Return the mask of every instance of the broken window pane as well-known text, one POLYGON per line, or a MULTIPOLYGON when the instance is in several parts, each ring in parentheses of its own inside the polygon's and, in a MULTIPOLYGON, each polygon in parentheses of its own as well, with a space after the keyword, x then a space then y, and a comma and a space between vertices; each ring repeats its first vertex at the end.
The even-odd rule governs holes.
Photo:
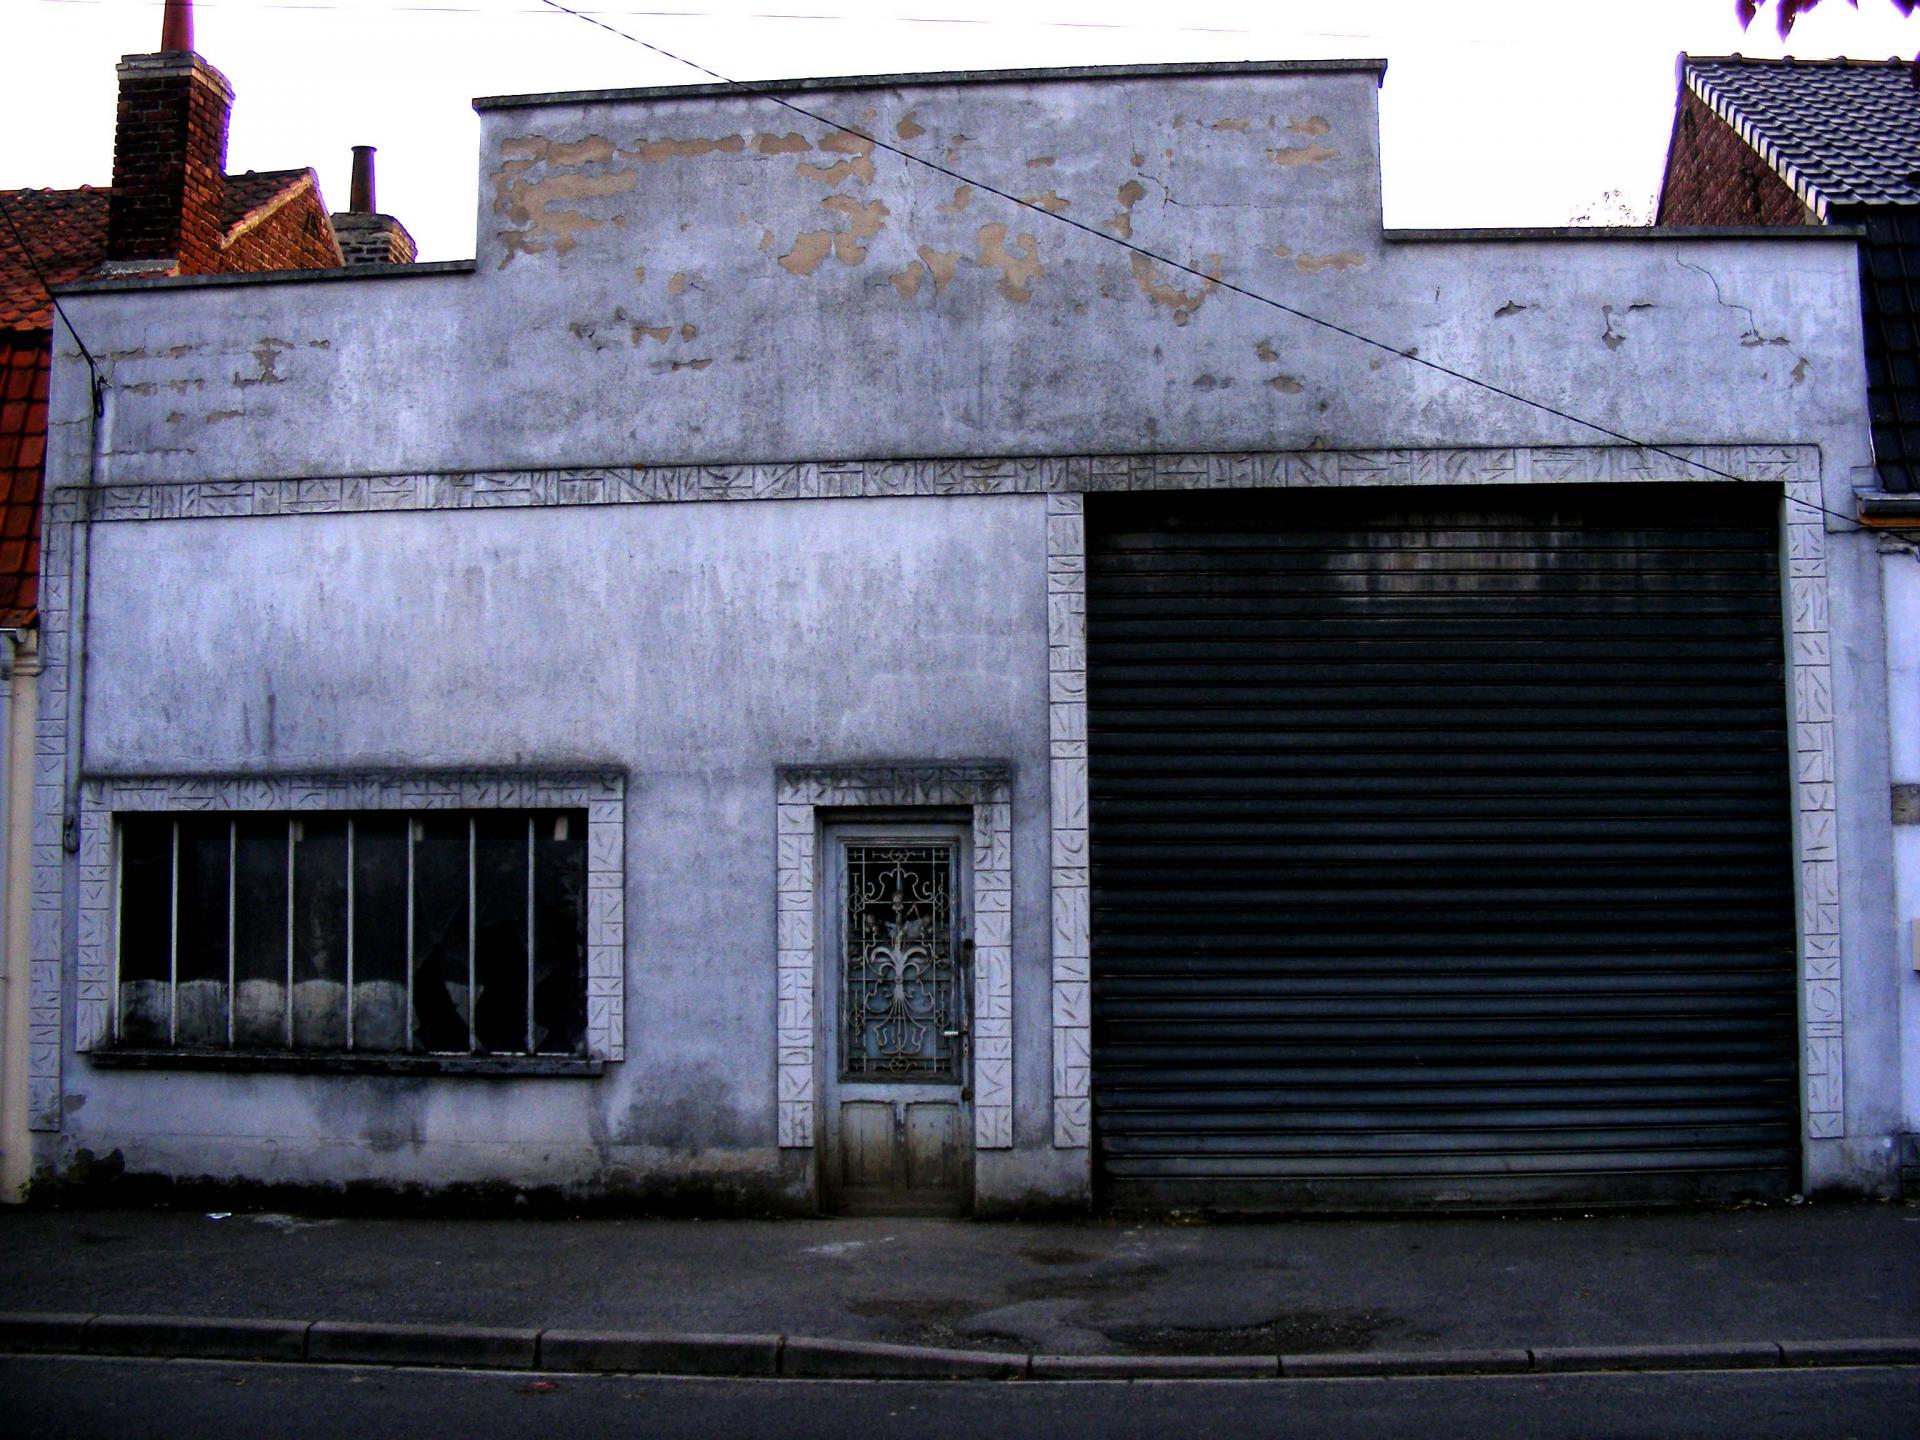
POLYGON ((179 818, 175 1044, 190 1046, 225 1046, 228 1040, 229 870, 232 825, 225 816, 190 815, 179 818))
POLYGON ((298 1048, 336 1049, 346 1044, 347 823, 344 817, 314 815, 294 818, 293 1044, 298 1048))
POLYGON ((387 1052, 407 1050, 411 1046, 407 991, 407 838, 405 817, 396 814, 358 817, 354 820, 353 907, 354 957, 352 1047, 357 1050, 387 1052))
POLYGON ((535 835, 534 1048, 543 1053, 583 1054, 585 1045, 586 917, 586 815, 581 811, 537 812, 533 818, 535 835))
POLYGON ((171 1037, 172 873, 173 824, 170 816, 136 815, 123 820, 120 839, 120 940, 119 1037, 130 1044, 167 1044, 171 1037))
POLYGON ((281 1047, 290 1043, 287 1021, 289 821, 283 816, 242 816, 235 819, 234 912, 235 979, 234 1036, 236 1046, 247 1048, 281 1047))
POLYGON ((469 875, 469 822, 465 814, 424 816, 414 821, 414 877, 415 895, 414 984, 416 1033, 420 1046, 429 1051, 465 1053, 470 1049, 468 945, 469 875))

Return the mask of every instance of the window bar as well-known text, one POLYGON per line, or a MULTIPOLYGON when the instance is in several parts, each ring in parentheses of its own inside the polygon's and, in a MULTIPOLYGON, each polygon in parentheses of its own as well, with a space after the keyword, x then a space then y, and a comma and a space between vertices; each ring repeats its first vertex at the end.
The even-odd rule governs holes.
POLYGON ((412 1051, 415 1045, 416 1031, 414 1012, 415 927, 414 908, 415 904, 414 893, 415 841, 419 823, 409 816, 406 823, 406 878, 407 894, 406 903, 405 1002, 406 1050, 412 1051))
POLYGON ((527 986, 526 999, 526 1048, 528 1055, 535 1053, 535 1020, 534 1016, 535 970, 534 946, 535 942, 535 887, 536 819, 530 812, 527 818, 527 899, 526 914, 527 986))
POLYGON ((476 947, 477 925, 477 884, 476 880, 477 858, 477 819, 469 815, 469 870, 467 928, 469 1053, 478 1053, 477 1028, 477 964, 476 947))
POLYGON ((346 921, 345 962, 346 1045, 349 1052, 355 1048, 354 1026, 355 912, 355 823, 351 815, 347 822, 346 849, 346 921))
POLYGON ((226 1043, 228 1048, 233 1048, 236 1038, 237 939, 236 935, 237 847, 237 820, 229 819, 229 883, 227 901, 227 944, 226 1043))
POLYGON ((291 1050, 293 1045, 294 1027, 294 970, 295 914, 294 864, 296 832, 299 822, 289 816, 287 835, 286 900, 286 974, 284 1004, 284 1045, 291 1050))
POLYGON ((180 828, 177 818, 170 824, 171 858, 169 961, 169 1021, 168 1046, 177 1045, 178 977, 178 951, 180 828))

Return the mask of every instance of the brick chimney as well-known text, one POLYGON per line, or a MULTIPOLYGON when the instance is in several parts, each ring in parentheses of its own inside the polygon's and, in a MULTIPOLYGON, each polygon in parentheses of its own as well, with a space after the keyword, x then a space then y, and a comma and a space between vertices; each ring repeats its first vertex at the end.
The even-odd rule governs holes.
POLYGON ((354 145, 350 209, 331 215, 332 226, 346 265, 350 268, 374 265, 412 263, 417 253, 414 238, 395 217, 377 211, 374 165, 376 146, 354 145))
POLYGON ((124 57, 118 67, 119 89, 112 192, 109 201, 107 259, 114 270, 174 270, 181 274, 212 273, 220 268, 226 152, 233 91, 226 78, 193 51, 191 0, 166 0, 160 53, 124 57))

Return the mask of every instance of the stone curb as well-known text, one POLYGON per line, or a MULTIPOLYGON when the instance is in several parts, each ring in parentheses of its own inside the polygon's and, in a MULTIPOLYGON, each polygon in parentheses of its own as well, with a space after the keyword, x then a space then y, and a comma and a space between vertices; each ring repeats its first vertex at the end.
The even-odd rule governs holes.
POLYGON ((1141 1380, 1374 1378, 1869 1366, 1920 1366, 1920 1337, 1772 1342, 1731 1342, 1261 1356, 1086 1356, 957 1350, 800 1336, 663 1333, 208 1317, 0 1312, 0 1353, 148 1357, 744 1378, 916 1380, 1141 1380))

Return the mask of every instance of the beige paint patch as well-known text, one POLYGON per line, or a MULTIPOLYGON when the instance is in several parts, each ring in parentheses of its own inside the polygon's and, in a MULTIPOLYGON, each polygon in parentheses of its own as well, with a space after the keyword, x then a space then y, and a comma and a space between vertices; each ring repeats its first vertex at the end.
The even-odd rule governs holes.
POLYGON ((205 419, 208 424, 215 424, 242 418, 244 413, 243 411, 231 409, 221 409, 208 412, 205 419))
POLYGON ((783 136, 769 133, 759 133, 755 135, 753 145, 755 152, 761 155, 776 155, 811 152, 813 146, 805 137, 795 132, 789 132, 783 136))
POLYGON ((1272 363, 1278 360, 1279 356, 1277 351, 1269 341, 1263 340, 1256 344, 1255 349, 1256 354, 1261 361, 1268 363, 1272 363))
POLYGON ((670 340, 673 333, 671 325, 650 326, 636 325, 631 330, 631 342, 637 346, 642 338, 647 338, 665 346, 670 340))
POLYGON ((1366 258, 1358 252, 1348 251, 1319 256, 1303 253, 1296 257, 1296 267, 1301 273, 1312 274, 1327 270, 1343 271, 1363 266, 1366 258))
POLYGON ((962 257, 960 252, 937 250, 923 244, 916 252, 932 276, 935 284, 935 296, 939 295, 953 279, 957 270, 957 264, 962 257))
POLYGON ((1056 157, 1052 155, 1043 155, 1027 159, 1025 163, 1027 168, 1049 168, 1056 164, 1056 157))
POLYGON ((1277 165, 1288 168, 1311 164, 1322 164, 1338 156, 1338 150, 1316 142, 1300 146, 1291 146, 1268 150, 1268 156, 1277 165))
POLYGON ((1042 194, 1033 194, 1020 197, 1022 202, 1050 214, 1059 214, 1070 207, 1070 202, 1053 191, 1042 194))
POLYGON ((910 300, 916 297, 928 273, 927 269, 923 264, 915 263, 893 274, 888 278, 902 299, 910 300))
POLYGON ((1313 115, 1303 120, 1290 119, 1287 127, 1289 131, 1313 137, 1326 136, 1331 130, 1330 124, 1323 116, 1313 115))
POLYGON ((951 201, 936 207, 936 213, 946 215, 958 214, 968 207, 973 191, 972 187, 964 184, 956 188, 951 201))
POLYGON ((919 124, 910 111, 895 126, 896 137, 903 140, 913 140, 926 133, 925 127, 919 124))
POLYGON ((550 143, 543 158, 547 164, 570 167, 592 164, 606 164, 612 160, 616 152, 613 143, 602 136, 590 136, 576 141, 550 143))
MULTIPOLYGON (((262 339, 251 351, 258 367, 258 375, 244 376, 237 372, 233 375, 231 383, 236 388, 248 388, 261 385, 275 385, 285 383, 287 377, 279 373, 277 366, 280 355, 295 348, 291 343, 279 338, 269 336, 262 339)), ((135 390, 134 386, 123 386, 128 390, 135 390)))
POLYGON ((1130 164, 1137 169, 1145 164, 1145 153, 1135 152, 1130 156, 1130 164))
POLYGON ((699 371, 709 367, 714 361, 709 357, 687 360, 676 360, 671 363, 671 370, 675 372, 686 370, 699 371))
POLYGON ((867 251, 862 242, 877 234, 884 226, 885 218, 890 212, 884 202, 877 200, 862 204, 850 196, 832 195, 820 201, 823 207, 843 215, 847 222, 846 229, 835 235, 834 252, 842 263, 850 266, 860 264, 866 259, 867 251))
POLYGON ((575 247, 577 234, 600 227, 604 220, 573 207, 587 201, 615 196, 634 191, 638 176, 629 170, 588 173, 564 169, 534 178, 531 172, 541 164, 558 164, 556 154, 602 154, 611 159, 612 146, 598 138, 555 145, 540 137, 521 137, 504 143, 501 150, 512 155, 494 173, 492 210, 504 218, 510 228, 495 233, 506 249, 500 262, 502 269, 518 255, 552 253, 562 256, 575 247))
POLYGON ((1132 271, 1137 284, 1152 304, 1170 309, 1176 325, 1185 326, 1193 314, 1215 289, 1221 273, 1222 260, 1218 254, 1208 255, 1203 272, 1206 278, 1200 290, 1189 293, 1159 279, 1153 262, 1142 254, 1132 256, 1132 271))
POLYGON ((1275 390, 1283 394, 1296 395, 1303 392, 1304 386, 1295 376, 1283 374, 1270 378, 1266 383, 1275 390))
POLYGON ((802 232, 795 237, 793 247, 778 259, 778 263, 792 274, 803 276, 811 276, 833 250, 834 238, 832 232, 822 230, 802 232))
POLYGON ((1293 253, 1290 247, 1284 244, 1277 244, 1272 247, 1272 252, 1276 257, 1284 259, 1291 257, 1293 253))
POLYGON ((667 287, 667 292, 670 297, 676 297, 684 293, 690 284, 689 275, 685 272, 676 272, 670 277, 667 287))
POLYGON ((683 323, 679 330, 680 339, 684 342, 689 342, 699 334, 698 327, 690 323, 683 323))
POLYGON ((646 278, 647 272, 645 265, 636 265, 633 269, 633 275, 636 282, 644 282, 646 278))
POLYGON ((620 153, 648 164, 656 164, 675 159, 695 159, 714 154, 738 154, 744 151, 746 142, 739 133, 719 137, 647 140, 643 139, 620 153))
POLYGON ((1129 180, 1119 188, 1117 196, 1122 210, 1106 223, 1106 227, 1122 239, 1130 239, 1132 234, 1131 212, 1135 206, 1146 194, 1145 187, 1137 180, 1129 180))
POLYGON ((1217 131, 1230 131, 1242 133, 1247 133, 1251 131, 1253 123, 1251 119, 1239 117, 1221 118, 1213 122, 1210 128, 1217 131))
POLYGON ((1032 282, 1040 276, 1042 269, 1037 257, 1037 242, 1031 234, 1021 233, 1015 239, 1016 250, 1010 250, 1006 244, 1007 226, 998 223, 981 226, 977 234, 980 250, 977 263, 986 268, 1000 269, 1002 277, 997 286, 1000 293, 1009 300, 1023 303, 1030 299, 1032 282))
POLYGON ((774 247, 777 241, 773 231, 764 227, 758 248, 763 251, 770 250, 774 247))
POLYGON ((834 187, 850 175, 856 178, 864 185, 872 184, 875 174, 875 166, 871 157, 875 142, 871 137, 843 130, 834 132, 821 139, 817 148, 824 152, 846 155, 852 158, 827 166, 803 163, 798 166, 800 175, 834 187))

